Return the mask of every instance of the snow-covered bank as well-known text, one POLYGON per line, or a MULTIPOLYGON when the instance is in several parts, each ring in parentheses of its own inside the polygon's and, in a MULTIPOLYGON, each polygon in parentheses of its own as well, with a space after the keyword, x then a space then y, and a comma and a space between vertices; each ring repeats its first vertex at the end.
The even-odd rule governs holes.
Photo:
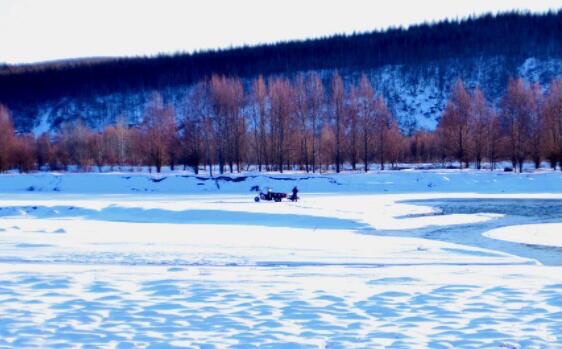
POLYGON ((510 226, 496 229, 486 232, 484 235, 490 238, 514 242, 527 244, 547 246, 562 247, 562 223, 550 223, 548 224, 535 224, 515 226, 510 226))
POLYGON ((0 193, 75 193, 124 194, 139 193, 143 194, 158 193, 194 194, 221 193, 225 194, 248 193, 253 186, 263 187, 270 186, 279 191, 289 191, 295 185, 305 192, 324 193, 418 193, 447 192, 502 193, 562 193, 562 174, 558 171, 542 171, 522 174, 471 170, 408 170, 406 171, 387 171, 367 173, 317 174, 266 174, 252 173, 241 175, 229 175, 214 177, 169 174, 156 176, 146 174, 124 173, 68 173, 8 174, 0 175, 0 193))

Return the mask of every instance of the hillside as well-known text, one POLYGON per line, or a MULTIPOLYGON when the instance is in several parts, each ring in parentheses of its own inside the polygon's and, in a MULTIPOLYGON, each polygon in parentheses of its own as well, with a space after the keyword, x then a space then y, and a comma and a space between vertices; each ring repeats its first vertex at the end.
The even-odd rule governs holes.
POLYGON ((516 76, 547 86, 552 79, 562 76, 562 9, 555 13, 539 14, 511 13, 412 26, 408 28, 317 39, 169 56, 78 60, 19 66, 0 66, 0 101, 11 110, 18 130, 39 133, 58 126, 65 121, 80 118, 93 127, 100 127, 112 122, 119 116, 126 116, 131 123, 138 122, 153 91, 159 91, 165 102, 179 110, 191 85, 214 74, 234 75, 249 79, 261 74, 293 76, 297 72, 319 71, 327 83, 333 70, 339 70, 346 82, 355 81, 363 71, 368 74, 378 91, 384 94, 392 111, 406 132, 419 128, 434 129, 454 81, 461 77, 470 88, 479 84, 490 100, 496 102, 504 92, 509 78, 516 76))

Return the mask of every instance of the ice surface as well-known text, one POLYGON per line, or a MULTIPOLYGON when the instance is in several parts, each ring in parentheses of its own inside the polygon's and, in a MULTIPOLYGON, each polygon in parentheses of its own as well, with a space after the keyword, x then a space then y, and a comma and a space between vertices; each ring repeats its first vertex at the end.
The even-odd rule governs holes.
MULTIPOLYGON (((485 233, 485 236, 492 238, 497 239, 527 244, 549 246, 560 247, 562 248, 562 223, 550 223, 548 224, 535 224, 515 226, 511 226, 495 229, 485 233)), ((562 256, 559 257, 562 261, 562 256)))
MULTIPOLYGON (((562 264, 544 267, 537 259, 482 245, 462 241, 466 227, 502 221, 510 210, 499 212, 473 209, 462 212, 435 212, 435 208, 418 200, 471 199, 562 199, 559 173, 549 172, 519 175, 491 173, 427 171, 423 172, 386 172, 364 175, 301 176, 297 174, 249 177, 237 182, 170 176, 156 183, 148 176, 72 174, 71 175, 0 175, 0 347, 28 348, 63 347, 178 347, 363 348, 368 347, 495 348, 562 347, 562 264), (254 203, 250 185, 271 185, 287 192, 297 182, 303 199, 295 203, 254 203), (428 235, 399 236, 399 232, 425 232, 443 228, 442 234, 458 235, 446 242, 428 235), (427 186, 428 181, 447 192, 442 194, 427 186)), ((525 236, 530 227, 520 226, 521 243, 538 242, 538 235, 525 236)), ((561 223, 552 223, 553 232, 561 223)))

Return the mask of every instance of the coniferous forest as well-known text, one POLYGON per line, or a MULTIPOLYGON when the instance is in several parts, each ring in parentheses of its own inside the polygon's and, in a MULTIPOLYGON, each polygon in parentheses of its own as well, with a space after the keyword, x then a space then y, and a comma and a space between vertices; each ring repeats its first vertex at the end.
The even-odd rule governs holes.
POLYGON ((467 87, 461 78, 451 82, 450 94, 435 131, 422 130, 404 133, 383 96, 365 73, 352 81, 344 81, 340 72, 360 71, 387 64, 422 65, 426 62, 488 55, 525 56, 531 51, 535 57, 562 57, 562 9, 555 13, 539 14, 510 13, 391 29, 385 31, 177 55, 152 57, 91 59, 16 66, 0 67, 0 170, 64 170, 74 165, 83 170, 133 166, 152 166, 159 172, 163 166, 192 168, 195 173, 199 171, 239 172, 250 169, 271 171, 300 170, 308 172, 397 168, 404 162, 456 163, 461 167, 492 167, 500 160, 510 160, 514 169, 521 171, 523 162, 532 161, 537 167, 546 159, 554 169, 562 160, 562 82, 557 78, 546 84, 529 83, 516 76, 511 77, 498 104, 493 104, 479 86, 467 87), (65 98, 108 94, 126 91, 154 91, 139 123, 133 125, 123 118, 104 128, 93 128, 79 120, 70 120, 41 135, 18 132, 18 111, 38 103, 65 98), (190 85, 181 108, 168 105, 157 91, 170 87, 190 85), (333 72, 327 76, 317 73, 323 70, 333 72))
POLYGON ((169 86, 190 84, 210 78, 213 74, 244 78, 280 74, 291 76, 298 71, 344 69, 360 71, 387 64, 419 65, 427 61, 432 61, 490 55, 525 56, 531 51, 536 57, 562 57, 562 9, 555 13, 539 14, 513 12, 496 15, 488 15, 456 21, 446 21, 416 25, 406 28, 397 28, 373 32, 256 46, 152 57, 91 59, 16 66, 0 66, 0 102, 15 110, 21 105, 64 97, 107 94, 117 91, 160 90, 169 86))

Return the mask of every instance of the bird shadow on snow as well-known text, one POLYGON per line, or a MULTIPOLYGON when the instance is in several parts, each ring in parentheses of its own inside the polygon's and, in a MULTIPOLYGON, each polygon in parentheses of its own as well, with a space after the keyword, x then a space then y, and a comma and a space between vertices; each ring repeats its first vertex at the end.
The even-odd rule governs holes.
POLYGON ((357 230, 363 230, 371 228, 366 224, 354 220, 331 217, 325 217, 295 214, 267 213, 205 209, 191 209, 179 211, 175 211, 160 209, 147 209, 111 206, 98 210, 69 206, 13 206, 0 209, 0 217, 10 217, 19 216, 29 218, 40 218, 44 219, 55 218, 78 218, 101 221, 116 222, 143 223, 199 224, 241 225, 293 228, 338 230, 342 229, 357 230))

